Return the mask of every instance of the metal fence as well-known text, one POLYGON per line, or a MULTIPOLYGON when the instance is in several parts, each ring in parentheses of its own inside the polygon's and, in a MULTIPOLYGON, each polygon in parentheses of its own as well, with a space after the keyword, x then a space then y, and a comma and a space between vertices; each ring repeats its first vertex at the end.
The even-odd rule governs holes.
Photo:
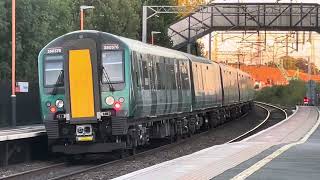
MULTIPOLYGON (((17 93, 17 125, 22 125, 37 124, 41 123, 40 104, 39 96, 38 85, 37 83, 30 83, 29 86, 29 92, 25 93, 17 93)), ((11 122, 11 100, 10 98, 11 94, 11 84, 9 84, 9 82, 0 81, 0 127, 5 127, 10 126, 11 122)))

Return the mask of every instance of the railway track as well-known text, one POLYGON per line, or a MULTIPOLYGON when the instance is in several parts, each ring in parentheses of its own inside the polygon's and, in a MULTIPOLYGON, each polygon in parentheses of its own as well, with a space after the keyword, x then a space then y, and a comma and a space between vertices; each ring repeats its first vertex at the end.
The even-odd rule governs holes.
MULTIPOLYGON (((182 139, 176 143, 168 144, 148 150, 136 153, 137 154, 120 159, 113 160, 95 165, 90 164, 78 165, 71 165, 67 163, 60 163, 19 173, 8 176, 0 179, 7 179, 5 180, 14 179, 24 179, 22 180, 31 179, 43 179, 43 178, 52 180, 65 179, 82 173, 101 168, 107 166, 112 166, 118 163, 124 162, 126 161, 135 159, 146 155, 151 154, 178 146, 181 144, 191 140, 196 139, 201 136, 202 136, 209 132, 207 131, 194 135, 190 138, 182 139)), ((278 107, 271 105, 259 102, 255 102, 256 106, 257 106, 263 109, 267 112, 267 116, 263 121, 253 128, 237 137, 225 143, 230 143, 234 142, 239 141, 249 136, 270 126, 272 126, 272 122, 267 125, 265 125, 269 122, 279 118, 283 119, 287 118, 287 113, 282 109, 278 107)))
POLYGON ((266 123, 272 121, 276 120, 279 118, 281 118, 283 120, 289 117, 286 111, 279 107, 261 102, 255 102, 256 105, 263 109, 267 111, 267 115, 265 119, 259 124, 253 128, 239 136, 227 142, 228 143, 236 142, 246 138, 264 129, 265 125, 266 127, 270 127, 274 124, 271 122, 269 126, 266 126, 266 123))

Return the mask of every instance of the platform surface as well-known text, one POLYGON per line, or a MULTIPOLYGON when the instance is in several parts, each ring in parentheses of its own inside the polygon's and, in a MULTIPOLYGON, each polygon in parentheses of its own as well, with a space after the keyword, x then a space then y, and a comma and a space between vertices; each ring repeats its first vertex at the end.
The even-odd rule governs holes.
POLYGON ((295 180, 299 180, 303 179, 312 180, 320 180, 320 128, 318 128, 305 143, 297 145, 289 149, 285 152, 279 156, 274 159, 263 167, 247 178, 248 179, 261 179, 288 180, 286 179, 295 180))
MULTIPOLYGON (((286 120, 253 136, 236 143, 224 144, 211 147, 192 154, 162 163, 116 178, 117 179, 164 179, 215 179, 214 177, 221 179, 229 179, 237 175, 248 168, 252 165, 278 149, 284 145, 299 141, 303 137, 312 129, 317 122, 318 118, 318 108, 303 106, 298 108, 296 112, 286 120), (256 157, 260 157, 260 159, 252 160, 256 157), (263 152, 267 155, 262 156, 263 152), (245 167, 244 163, 247 163, 245 167)), ((251 175, 253 179, 261 178, 268 179, 263 173, 266 173, 267 169, 263 172, 261 168, 261 172, 257 172, 251 175)))
POLYGON ((30 138, 45 135, 46 132, 45 129, 44 125, 40 125, 40 124, 38 125, 20 126, 15 127, 17 128, 0 128, 0 142, 4 141, 15 140, 19 139, 30 138))

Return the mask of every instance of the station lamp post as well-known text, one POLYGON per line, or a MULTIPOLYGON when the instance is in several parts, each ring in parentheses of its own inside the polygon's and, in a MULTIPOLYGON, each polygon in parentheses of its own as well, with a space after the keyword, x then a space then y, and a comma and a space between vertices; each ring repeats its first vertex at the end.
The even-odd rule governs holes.
POLYGON ((308 81, 312 80, 311 79, 311 66, 310 62, 311 56, 311 50, 312 46, 310 42, 310 40, 306 42, 303 46, 303 52, 306 57, 307 57, 308 63, 308 81))
POLYGON ((11 124, 14 128, 16 125, 16 88, 15 90, 16 86, 15 70, 16 64, 16 34, 15 34, 16 29, 15 25, 16 27, 16 1, 14 0, 12 0, 12 92, 11 96, 12 114, 12 122, 11 124))
POLYGON ((87 6, 84 5, 80 6, 80 30, 83 30, 84 26, 84 10, 89 9, 94 9, 94 6, 87 6))
POLYGON ((153 31, 151 32, 151 36, 152 40, 151 38, 152 42, 152 45, 154 45, 154 34, 160 34, 162 33, 157 31, 153 31))

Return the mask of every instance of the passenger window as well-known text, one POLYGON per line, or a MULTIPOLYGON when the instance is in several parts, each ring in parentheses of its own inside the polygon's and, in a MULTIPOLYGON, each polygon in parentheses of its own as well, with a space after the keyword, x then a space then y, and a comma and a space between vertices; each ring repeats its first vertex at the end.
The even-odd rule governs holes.
POLYGON ((176 82, 175 69, 173 64, 170 64, 168 65, 169 71, 171 78, 172 89, 177 89, 176 84, 176 82))
POLYGON ((190 89, 189 74, 188 68, 188 64, 185 64, 184 67, 184 71, 183 75, 184 73, 184 79, 183 77, 185 84, 184 82, 185 86, 185 89, 190 89))

